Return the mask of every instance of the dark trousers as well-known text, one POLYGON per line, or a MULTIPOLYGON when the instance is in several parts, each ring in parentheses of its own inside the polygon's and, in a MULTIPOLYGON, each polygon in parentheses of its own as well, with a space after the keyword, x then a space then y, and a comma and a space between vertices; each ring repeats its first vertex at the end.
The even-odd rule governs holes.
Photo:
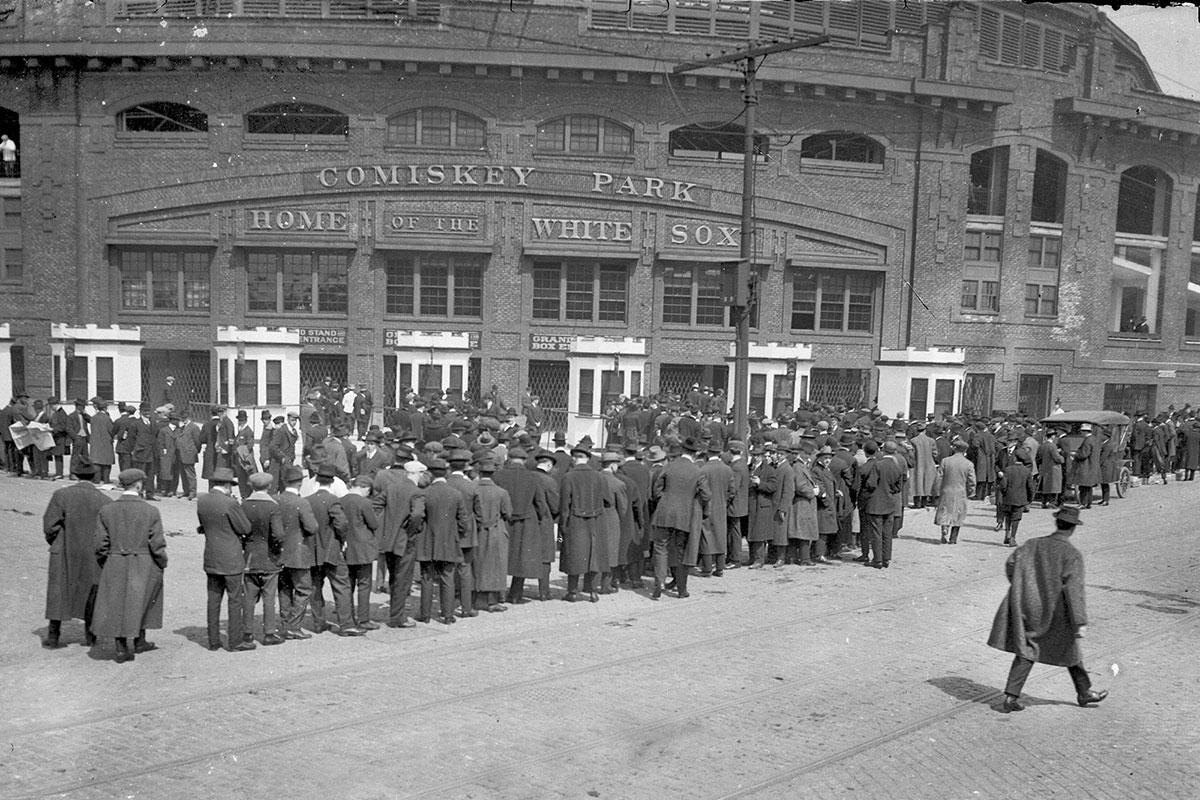
MULTIPOLYGON (((1016 654, 1011 667, 1005 689, 1005 693, 1013 697, 1019 697, 1028 676, 1035 662, 1016 654)), ((1091 688, 1090 677, 1081 663, 1067 667, 1075 687, 1077 696, 1087 695, 1091 688)))
POLYGON ((836 546, 833 551, 835 554, 842 550, 852 548, 855 543, 855 538, 853 529, 854 525, 854 517, 853 508, 851 511, 844 516, 838 518, 838 530, 835 542, 836 546))
POLYGON ((434 561, 420 561, 421 574, 420 619, 427 620, 431 617, 435 579, 437 581, 440 598, 440 613, 443 618, 452 618, 454 606, 454 578, 457 566, 454 562, 434 561))
POLYGON ((176 462, 175 468, 176 472, 182 483, 182 490, 185 495, 191 497, 195 497, 197 493, 196 464, 192 463, 186 463, 176 462))
POLYGON ((280 573, 278 585, 279 589, 279 608, 281 623, 285 630, 295 632, 300 631, 312 592, 312 570, 308 568, 284 568, 280 573))
POLYGON ((324 584, 327 580, 331 587, 337 620, 339 627, 349 627, 353 625, 350 589, 349 573, 346 565, 322 564, 312 568, 312 592, 309 603, 312 612, 315 631, 322 632, 326 626, 325 603, 323 593, 324 584))
POLYGON ((1093 487, 1091 486, 1079 486, 1078 489, 1080 506, 1086 508, 1091 507, 1093 487))
POLYGON ((130 468, 132 464, 132 457, 131 453, 125 452, 117 452, 116 454, 119 471, 124 471, 130 468))
POLYGON ((146 462, 133 461, 133 468, 142 470, 147 475, 146 479, 143 483, 143 494, 146 499, 152 499, 155 495, 155 482, 156 470, 154 461, 146 462))
POLYGON ((245 633, 252 636, 254 631, 255 607, 261 597, 263 605, 263 631, 264 637, 278 632, 278 622, 276 608, 279 579, 279 572, 270 573, 246 573, 244 577, 244 596, 243 600, 245 633))
POLYGON ((5 457, 7 468, 13 475, 20 477, 23 473, 23 463, 24 459, 21 450, 17 448, 14 441, 5 439, 4 444, 5 457))
POLYGON ((219 627, 220 609, 223 596, 228 595, 227 612, 228 617, 227 630, 227 648, 232 649, 241 644, 244 630, 243 616, 244 612, 244 590, 242 574, 228 575, 207 574, 207 632, 209 646, 220 646, 220 636, 219 627))
MULTIPOLYGON (((98 585, 93 585, 85 602, 84 614, 85 636, 90 636, 96 598, 98 591, 98 585)), ((48 633, 56 637, 60 635, 62 620, 49 620, 48 633)))
POLYGON ((37 477, 48 477, 48 458, 50 451, 43 451, 39 450, 35 447, 30 447, 30 461, 32 473, 37 477))
POLYGON ((687 546, 688 532, 672 528, 651 527, 652 561, 656 585, 662 587, 668 580, 668 574, 683 566, 684 554, 687 546))
POLYGON ((883 515, 867 514, 865 518, 866 524, 863 540, 863 555, 870 554, 872 563, 888 563, 891 559, 893 533, 894 515, 883 515))
POLYGON ((473 548, 464 548, 460 549, 464 560, 456 565, 455 574, 456 591, 463 611, 468 612, 473 609, 474 580, 473 569, 473 548))
POLYGON ((370 621, 370 598, 372 583, 373 562, 363 564, 348 564, 348 573, 352 602, 352 614, 355 624, 359 625, 370 621))
POLYGON ((727 516, 727 532, 726 559, 728 563, 739 564, 743 561, 743 549, 742 542, 747 530, 748 522, 748 516, 743 515, 739 517, 727 516))
POLYGON ((409 537, 404 554, 386 553, 388 576, 388 588, 390 596, 388 621, 390 625, 399 625, 407 620, 407 601, 411 591, 414 576, 416 539, 409 537))

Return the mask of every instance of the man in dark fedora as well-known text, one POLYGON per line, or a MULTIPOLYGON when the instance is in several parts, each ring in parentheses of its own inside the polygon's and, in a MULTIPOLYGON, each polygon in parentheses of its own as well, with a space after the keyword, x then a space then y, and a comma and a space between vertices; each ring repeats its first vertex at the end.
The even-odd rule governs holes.
POLYGON ((695 565, 699 539, 702 533, 702 519, 708 514, 711 495, 708 480, 696 462, 706 447, 702 441, 689 437, 682 442, 682 454, 668 463, 652 480, 651 501, 654 511, 651 519, 655 583, 652 598, 659 599, 667 581, 668 568, 673 574, 675 587, 679 598, 688 598, 687 583, 689 568, 695 565))
POLYGON ((61 624, 63 619, 82 618, 85 624, 85 639, 88 646, 96 641, 91 628, 95 600, 100 571, 95 558, 95 535, 100 509, 113 501, 92 483, 97 470, 88 460, 80 460, 74 468, 77 481, 55 491, 43 516, 43 531, 50 548, 46 604, 46 617, 49 621, 47 634, 42 646, 53 649, 60 647, 61 624))
POLYGON ((1067 667, 1075 686, 1078 705, 1085 706, 1103 701, 1108 693, 1094 691, 1087 671, 1083 665, 1078 643, 1086 631, 1084 562, 1081 555, 1068 539, 1080 524, 1078 507, 1064 506, 1054 513, 1057 528, 1050 535, 1033 539, 1018 547, 1007 560, 1006 569, 1010 584, 1007 596, 997 610, 988 645, 1014 654, 1001 710, 1006 713, 1024 709, 1019 700, 1023 686, 1035 662, 1067 667))
POLYGON ((615 497, 608 481, 591 465, 592 455, 590 448, 580 441, 571 451, 573 466, 562 478, 560 484, 560 509, 559 522, 562 540, 560 570, 568 575, 567 592, 562 599, 572 603, 579 599, 579 579, 583 574, 588 601, 599 602, 594 581, 597 574, 609 570, 604 510, 615 507, 615 497))
POLYGON ((205 536, 203 567, 207 577, 207 633, 209 650, 220 649, 219 617, 222 598, 228 596, 227 646, 230 651, 244 651, 256 649, 255 643, 243 641, 244 623, 244 591, 243 578, 246 566, 243 544, 253 529, 242 508, 232 495, 232 488, 237 479, 229 467, 217 467, 209 478, 210 491, 200 497, 197 506, 200 533, 205 536))

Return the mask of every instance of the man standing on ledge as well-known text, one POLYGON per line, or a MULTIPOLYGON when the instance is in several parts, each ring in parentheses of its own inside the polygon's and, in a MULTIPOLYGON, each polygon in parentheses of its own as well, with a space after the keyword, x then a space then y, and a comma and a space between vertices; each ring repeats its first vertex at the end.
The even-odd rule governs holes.
POLYGON ((988 645, 1014 654, 1001 709, 1004 713, 1023 710, 1019 700, 1023 686, 1035 662, 1067 667, 1076 689, 1078 705, 1085 706, 1102 701, 1109 693, 1093 691, 1077 645, 1086 632, 1083 557, 1068 540, 1080 522, 1078 508, 1065 506, 1055 512, 1056 530, 1050 535, 1030 540, 1012 553, 1006 565, 1010 586, 1007 597, 997 610, 988 645))

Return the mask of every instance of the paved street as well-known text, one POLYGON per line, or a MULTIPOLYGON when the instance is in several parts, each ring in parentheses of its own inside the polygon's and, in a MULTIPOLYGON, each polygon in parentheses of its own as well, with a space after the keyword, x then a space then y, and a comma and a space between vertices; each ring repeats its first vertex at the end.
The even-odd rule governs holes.
MULTIPOLYGON (((1073 540, 1086 557, 1090 628, 1083 648, 1096 685, 1112 693, 1099 707, 1079 709, 1065 669, 1037 666, 1026 688, 1029 709, 1007 716, 994 710, 1011 658, 983 644, 1005 587, 1001 534, 992 532, 992 508, 977 503, 958 546, 940 546, 930 511, 910 511, 890 569, 877 571, 854 564, 729 572, 721 579, 696 579, 688 600, 624 592, 596 604, 534 603, 454 625, 376 631, 359 640, 324 636, 247 653, 208 652, 204 646, 204 585, 193 503, 162 501, 169 556, 164 629, 150 635, 160 648, 122 666, 113 662, 110 641, 88 653, 80 622, 64 625, 65 650, 42 650, 46 552, 39 522, 53 484, 0 477, 0 558, 10 574, 2 589, 6 613, 0 633, 0 797, 98 798, 336 797, 341 798, 795 798, 1152 798, 1200 796, 1200 734, 1196 642, 1200 629, 1200 566, 1193 520, 1200 482, 1135 488, 1128 498, 1087 512, 1073 540)), ((1049 531, 1050 512, 1036 509, 1023 522, 1024 538, 1049 531)))

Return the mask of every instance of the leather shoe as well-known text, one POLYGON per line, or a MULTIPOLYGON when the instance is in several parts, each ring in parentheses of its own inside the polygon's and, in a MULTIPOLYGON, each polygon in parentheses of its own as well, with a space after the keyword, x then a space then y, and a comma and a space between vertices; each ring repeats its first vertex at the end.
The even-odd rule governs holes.
POLYGON ((1087 694, 1077 696, 1077 701, 1079 706, 1083 707, 1100 702, 1108 696, 1108 690, 1098 692, 1089 690, 1087 694))
POLYGON ((210 643, 206 646, 209 651, 217 651, 222 649, 221 643, 210 643))
POLYGON ((595 603, 599 602, 599 596, 597 592, 593 591, 589 593, 588 598, 589 602, 595 603))
POLYGON ((312 638, 312 635, 302 630, 297 630, 295 631, 287 631, 283 634, 285 639, 292 640, 304 640, 312 638))
POLYGON ((665 585, 665 589, 669 591, 674 590, 677 584, 675 580, 669 580, 665 585))
POLYGON ((66 646, 61 644, 59 636, 48 636, 42 640, 42 647, 48 649, 60 649, 66 646))
POLYGON ((562 599, 567 602, 577 602, 578 598, 578 594, 575 592, 567 592, 562 599))
POLYGON ((460 611, 460 616, 463 618, 472 618, 477 617, 479 612, 473 608, 469 610, 464 610, 460 611))
POLYGON ((447 625, 451 625, 456 623, 456 618, 452 615, 439 618, 441 623, 447 625))
POLYGON ((410 619, 405 619, 404 621, 395 623, 388 623, 388 627, 395 628, 416 628, 416 622, 410 619))
POLYGON ((507 611, 507 606, 499 603, 495 603, 488 606, 486 609, 489 613, 496 613, 503 612, 507 611))
POLYGON ((1005 699, 1000 709, 1001 713, 1009 713, 1024 710, 1025 706, 1019 702, 1018 698, 1011 697, 1006 695, 1005 699))
POLYGON ((262 644, 265 646, 271 646, 283 644, 285 640, 282 636, 273 633, 264 637, 262 644))
POLYGON ((134 660, 135 655, 132 649, 126 648, 120 648, 116 651, 114 659, 116 663, 123 663, 134 660))
POLYGON ((537 599, 539 602, 543 602, 551 600, 551 594, 548 592, 539 592, 537 599))
POLYGON ((137 641, 134 646, 134 652, 140 654, 158 649, 158 647, 155 643, 148 641, 137 641))
POLYGON ((690 593, 686 591, 680 591, 677 595, 679 599, 682 599, 690 597, 690 593))
POLYGON ((890 566, 890 561, 883 561, 881 565, 883 569, 884 568, 889 568, 890 566))
POLYGON ((867 562, 867 566, 878 569, 883 569, 883 562, 871 561, 873 562, 867 562))
POLYGON ((531 602, 530 599, 523 596, 513 598, 508 602, 512 603, 510 604, 521 605, 531 602))
POLYGON ((866 563, 870 561, 869 556, 864 556, 860 555, 851 560, 859 563, 866 563))
POLYGON ((351 626, 341 627, 336 631, 338 636, 354 637, 365 636, 367 631, 362 628, 352 625, 351 626))
POLYGON ((240 642, 236 647, 231 648, 231 652, 246 652, 255 650, 258 646, 253 642, 240 642))
POLYGON ((88 630, 85 634, 85 640, 84 644, 89 647, 94 646, 97 640, 95 634, 88 630))
POLYGON ((661 598, 662 593, 663 589, 661 585, 655 585, 651 595, 652 599, 657 600, 661 598))
POLYGON ((418 616, 414 618, 416 622, 425 623, 429 623, 431 620, 431 618, 427 616, 418 616))
POLYGON ((725 568, 726 570, 736 569, 742 566, 741 564, 736 561, 731 561, 726 563, 725 568))
POLYGON ((760 562, 754 562, 750 564, 749 563, 748 568, 751 569, 761 569, 765 567, 764 563, 760 562))
POLYGON ((369 631, 372 630, 377 630, 381 627, 379 624, 373 621, 367 621, 361 623, 356 626, 360 629, 369 631))

